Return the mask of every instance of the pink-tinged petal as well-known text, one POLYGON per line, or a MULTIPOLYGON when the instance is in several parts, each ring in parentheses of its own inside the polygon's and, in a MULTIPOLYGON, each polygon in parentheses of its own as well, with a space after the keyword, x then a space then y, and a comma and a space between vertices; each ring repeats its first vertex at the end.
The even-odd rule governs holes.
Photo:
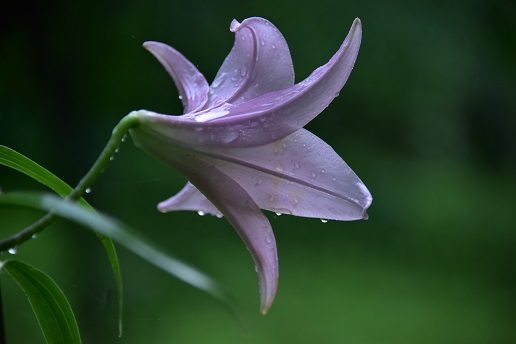
POLYGON ((294 85, 294 70, 288 46, 284 38, 278 29, 266 19, 254 17, 246 19, 241 24, 235 20, 231 23, 230 31, 235 32, 235 41, 234 46, 222 65, 210 88, 209 100, 204 108, 208 109, 226 102, 238 104, 269 92, 288 88, 294 85))
POLYGON ((209 161, 240 184, 250 195, 260 208, 280 213, 306 217, 339 220, 352 220, 367 219, 366 211, 372 201, 371 194, 359 178, 329 145, 307 130, 302 129, 281 140, 264 146, 242 149, 228 149, 206 148, 204 154, 209 155, 209 161))
POLYGON ((276 241, 269 221, 243 187, 217 167, 206 161, 204 157, 178 147, 170 146, 168 142, 151 131, 147 131, 145 127, 140 127, 129 131, 136 145, 145 151, 171 166, 180 172, 215 205, 235 229, 246 245, 254 260, 260 283, 261 311, 264 315, 270 309, 276 293, 278 278, 278 263, 276 241))
POLYGON ((191 145, 205 145, 232 148, 256 147, 274 142, 287 136, 300 129, 325 109, 338 94, 345 83, 352 69, 357 56, 360 45, 362 33, 360 20, 356 18, 348 35, 338 51, 327 64, 315 70, 311 75, 301 82, 287 89, 271 92, 237 105, 226 103, 216 108, 182 116, 167 116, 143 110, 139 112, 142 124, 173 141, 191 145))
POLYGON ((157 58, 171 76, 177 88, 184 107, 184 113, 195 112, 204 106, 208 99, 208 93, 209 87, 207 82, 203 75, 199 72, 195 66, 180 53, 171 47, 162 43, 149 41, 145 42, 143 46, 157 58))
POLYGON ((221 212, 201 193, 189 181, 180 192, 168 199, 158 204, 158 210, 162 212, 166 212, 182 210, 198 211, 200 215, 209 214, 219 217, 223 216, 221 212))

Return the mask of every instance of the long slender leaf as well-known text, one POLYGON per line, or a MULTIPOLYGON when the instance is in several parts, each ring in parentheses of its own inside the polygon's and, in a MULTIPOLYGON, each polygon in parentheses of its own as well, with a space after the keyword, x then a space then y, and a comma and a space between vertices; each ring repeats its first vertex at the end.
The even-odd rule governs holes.
POLYGON ((70 305, 62 291, 52 279, 44 273, 24 263, 17 261, 11 260, 1 263, 0 267, 4 270, 20 285, 27 297, 33 309, 43 333, 47 344, 81 344, 78 326, 70 305))
POLYGON ((55 196, 47 194, 29 193, 8 193, 0 195, 0 205, 10 205, 23 206, 40 210, 51 211, 57 215, 92 229, 110 237, 121 245, 143 258, 149 262, 181 280, 193 286, 206 292, 221 301, 226 305, 229 305, 228 299, 215 282, 209 277, 203 273, 187 264, 167 254, 161 249, 128 226, 114 219, 107 216, 93 213, 74 203, 62 200, 55 196))
MULTIPOLYGON (((54 174, 30 159, 8 147, 0 145, 0 163, 23 173, 48 187, 63 198, 72 192, 72 188, 54 174)), ((123 287, 120 266, 113 241, 108 237, 97 232, 97 235, 101 241, 107 254, 113 273, 118 292, 119 314, 119 335, 122 336, 123 302, 123 287)), ((94 211, 94 208, 90 205, 81 197, 77 202, 89 210, 94 211)))

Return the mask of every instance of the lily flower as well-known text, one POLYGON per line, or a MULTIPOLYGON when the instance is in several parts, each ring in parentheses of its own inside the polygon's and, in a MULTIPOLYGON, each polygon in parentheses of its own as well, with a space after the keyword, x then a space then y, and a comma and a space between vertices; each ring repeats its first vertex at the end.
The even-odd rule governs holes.
POLYGON ((371 195, 360 179, 329 145, 303 127, 325 109, 338 94, 348 78, 358 54, 362 33, 360 19, 355 20, 347 37, 330 61, 314 71, 305 79, 295 85, 293 65, 286 41, 277 28, 265 19, 254 17, 239 23, 234 19, 229 29, 236 34, 234 45, 211 85, 190 61, 170 46, 156 42, 146 42, 143 46, 155 56, 171 76, 179 92, 184 108, 184 114, 180 116, 166 115, 144 110, 131 113, 138 117, 140 125, 129 132, 137 146, 182 173, 189 180, 183 190, 158 205, 159 211, 191 210, 226 218, 242 238, 253 257, 259 278, 261 301, 261 311, 264 315, 271 306, 277 290, 278 272, 277 248, 271 225, 261 209, 283 214, 332 220, 354 220, 367 218, 366 211, 372 201, 371 195))

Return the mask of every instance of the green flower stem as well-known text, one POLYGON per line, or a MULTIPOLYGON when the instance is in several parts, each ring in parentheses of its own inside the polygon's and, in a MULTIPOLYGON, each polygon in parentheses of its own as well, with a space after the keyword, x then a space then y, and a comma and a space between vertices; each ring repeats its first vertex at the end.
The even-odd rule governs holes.
MULTIPOLYGON (((104 149, 89 171, 66 198, 67 201, 76 201, 82 197, 88 188, 92 186, 108 164, 123 140, 129 129, 139 126, 139 120, 136 112, 132 112, 121 120, 113 130, 111 137, 104 149)), ((49 212, 38 220, 24 229, 13 235, 0 241, 0 251, 5 251, 11 248, 16 247, 28 240, 34 235, 40 232, 57 219, 55 213, 49 212)))

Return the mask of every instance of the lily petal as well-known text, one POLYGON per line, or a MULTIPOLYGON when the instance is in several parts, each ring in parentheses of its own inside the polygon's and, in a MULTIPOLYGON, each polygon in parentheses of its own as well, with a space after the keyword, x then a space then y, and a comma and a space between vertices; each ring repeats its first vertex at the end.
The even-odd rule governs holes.
POLYGON ((360 45, 362 33, 360 20, 356 18, 348 35, 338 51, 327 64, 316 69, 311 75, 301 82, 287 89, 271 92, 237 105, 227 103, 211 110, 206 110, 198 113, 178 117, 158 114, 144 110, 140 111, 142 124, 171 139, 186 144, 196 145, 200 144, 214 146, 233 148, 255 147, 271 143, 283 138, 300 129, 325 109, 337 95, 347 80, 355 62, 360 45))
POLYGON ((207 162, 195 154, 180 149, 164 150, 162 145, 168 143, 163 141, 161 137, 155 136, 153 132, 149 132, 143 127, 130 130, 134 143, 140 148, 176 169, 187 177, 189 181, 205 195, 223 214, 244 241, 254 260, 260 283, 261 311, 264 315, 270 309, 276 293, 278 278, 278 260, 276 243, 272 229, 268 220, 244 188, 217 167, 207 162))
POLYGON ((366 211, 372 201, 371 194, 359 178, 331 147, 318 137, 303 128, 286 138, 264 146, 242 149, 228 149, 206 148, 204 153, 209 161, 240 184, 249 194, 261 209, 269 210, 274 212, 306 217, 349 221, 368 218, 366 211))
POLYGON ((269 92, 288 88, 294 85, 294 70, 288 46, 283 36, 277 28, 266 19, 254 17, 245 20, 241 23, 235 20, 231 23, 230 30, 235 33, 235 43, 230 53, 226 58, 210 87, 209 100, 204 109, 211 108, 226 102, 238 104, 269 92))
POLYGON ((210 214, 219 217, 223 216, 221 212, 201 193, 189 181, 180 192, 168 199, 158 204, 158 210, 162 212, 167 212, 181 210, 190 210, 199 212, 201 214, 210 214))
POLYGON ((205 78, 190 61, 187 60, 183 55, 173 48, 165 44, 157 42, 150 41, 144 43, 143 46, 157 58, 171 76, 177 88, 184 107, 184 113, 195 112, 204 106, 208 99, 208 93, 209 87, 205 78))

